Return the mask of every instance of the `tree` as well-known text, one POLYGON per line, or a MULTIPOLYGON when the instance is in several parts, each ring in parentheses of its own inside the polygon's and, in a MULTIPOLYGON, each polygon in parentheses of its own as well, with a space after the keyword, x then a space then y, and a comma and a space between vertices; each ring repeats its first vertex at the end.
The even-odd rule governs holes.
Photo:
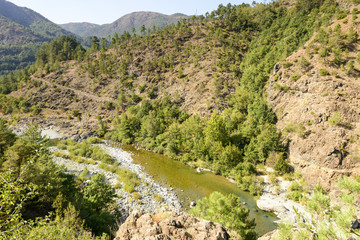
POLYGON ((229 141, 229 136, 226 130, 225 122, 224 121, 222 117, 216 113, 215 113, 207 123, 204 132, 207 140, 211 142, 215 142, 217 141, 221 142, 224 147, 229 141))
POLYGON ((141 28, 140 32, 142 35, 143 37, 146 33, 146 29, 145 25, 142 25, 141 28))
MULTIPOLYGON (((13 144, 16 140, 16 136, 8 127, 7 121, 4 119, 0 118, 0 159, 2 159, 3 156, 6 149, 13 144)), ((0 169, 1 167, 1 160, 0 161, 0 169)))
POLYGON ((247 240, 256 239, 257 234, 254 230, 255 224, 255 220, 248 220, 249 210, 245 208, 241 202, 240 198, 232 194, 226 196, 218 192, 213 192, 208 198, 206 197, 198 201, 196 207, 191 209, 190 212, 193 215, 206 219, 206 220, 219 222, 231 230, 237 232, 242 238, 247 240))
POLYGON ((94 175, 91 179, 90 183, 85 187, 84 192, 84 198, 88 200, 91 204, 93 208, 94 209, 98 212, 104 209, 110 204, 114 201, 115 193, 113 188, 106 181, 106 180, 105 176, 101 174, 94 175))
POLYGON ((99 37, 94 36, 92 39, 92 41, 90 51, 92 52, 99 51, 100 49, 100 44, 99 44, 100 42, 98 38, 99 37))
POLYGON ((298 10, 305 11, 310 11, 314 8, 316 8, 320 7, 323 1, 324 0, 297 0, 296 3, 296 7, 298 10))

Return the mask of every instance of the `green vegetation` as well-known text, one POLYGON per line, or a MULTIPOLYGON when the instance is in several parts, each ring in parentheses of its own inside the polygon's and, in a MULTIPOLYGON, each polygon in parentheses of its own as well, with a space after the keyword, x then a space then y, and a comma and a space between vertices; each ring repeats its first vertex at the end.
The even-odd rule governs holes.
MULTIPOLYGON (((323 3, 319 2, 306 7, 299 3, 293 8, 286 8, 279 3, 248 5, 221 5, 209 15, 189 18, 151 34, 142 36, 132 35, 126 32, 121 35, 114 35, 110 45, 103 39, 93 38, 92 46, 86 53, 72 37, 63 37, 45 45, 38 53, 35 70, 39 76, 52 70, 60 74, 64 68, 60 62, 66 60, 76 60, 80 76, 86 73, 93 82, 94 89, 103 85, 109 80, 116 79, 117 83, 116 91, 118 98, 114 104, 110 102, 101 107, 111 111, 121 111, 121 115, 115 118, 112 123, 112 131, 108 130, 107 123, 99 118, 99 135, 127 144, 135 143, 159 153, 163 153, 184 162, 201 162, 218 173, 233 177, 239 181, 239 186, 254 193, 261 191, 252 183, 256 176, 256 163, 265 164, 270 152, 283 152, 286 160, 286 149, 281 144, 281 134, 275 129, 276 116, 268 106, 264 94, 264 88, 275 63, 284 59, 308 40, 315 29, 328 22, 334 12, 338 11, 334 3, 328 0, 323 3), (189 114, 182 108, 183 96, 170 96, 165 87, 166 74, 174 73, 179 81, 188 81, 190 65, 199 69, 204 61, 215 56, 216 62, 209 68, 204 70, 213 75, 211 104, 208 108, 208 115, 189 114), (153 56, 150 60, 133 56, 146 51, 153 56), (146 81, 138 83, 139 76, 145 77, 146 81)), ((75 156, 88 157, 105 162, 101 166, 107 169, 110 163, 88 150, 89 146, 84 143, 68 148, 69 152, 75 156)), ((12 82, 13 87, 4 91, 7 93, 18 88, 19 83, 25 83, 21 78, 12 82)), ((289 87, 276 85, 281 91, 288 91, 289 87)), ((81 119, 80 113, 73 109, 72 115, 81 119)), ((305 58, 300 63, 306 68, 309 64, 305 58)), ((292 79, 297 80, 301 75, 295 74, 292 79)), ((0 82, 0 86, 9 86, 4 83, 0 82)))
POLYGON ((54 236, 58 234, 63 234, 61 239, 77 238, 88 239, 94 234, 100 236, 104 233, 111 235, 108 227, 116 224, 116 220, 119 215, 112 204, 114 200, 114 190, 106 183, 104 175, 94 175, 86 186, 80 178, 75 179, 73 175, 66 174, 62 168, 54 164, 46 147, 48 141, 42 137, 36 126, 30 126, 21 137, 16 137, 9 129, 5 120, 0 119, 0 190, 1 194, 0 201, 0 237, 7 239, 21 239, 25 236, 36 239, 45 236, 54 236))
MULTIPOLYGON (((299 221, 298 228, 296 229, 289 224, 284 223, 279 225, 279 233, 275 239, 282 240, 289 239, 290 236, 300 240, 315 237, 315 239, 356 239, 360 234, 360 230, 351 228, 353 221, 357 219, 355 203, 357 201, 360 190, 360 184, 359 179, 346 177, 339 179, 338 186, 340 194, 336 205, 330 205, 331 199, 325 190, 318 184, 314 189, 314 191, 310 197, 303 199, 308 211, 311 213, 311 219, 307 219, 304 221, 299 221)), ((299 220, 304 219, 304 216, 299 215, 299 220)))
POLYGON ((225 226, 230 230, 235 232, 239 235, 241 239, 256 239, 256 234, 253 230, 255 226, 254 220, 248 220, 249 210, 244 207, 241 202, 240 198, 237 197, 231 194, 227 196, 225 196, 218 192, 214 192, 207 199, 206 197, 198 201, 196 207, 192 208, 190 211, 191 214, 205 219, 211 221, 219 222, 225 226))
POLYGON ((341 125, 342 121, 342 117, 340 112, 339 111, 335 111, 337 112, 334 112, 331 116, 328 121, 328 124, 333 125, 341 125))
MULTIPOLYGON (((65 157, 65 158, 76 159, 76 157, 90 158, 96 161, 100 161, 106 164, 112 164, 114 163, 114 159, 104 151, 104 150, 97 146, 93 146, 90 144, 97 142, 96 138, 90 138, 86 141, 85 141, 78 143, 69 139, 67 140, 60 141, 57 146, 61 149, 66 149, 69 153, 69 157, 65 157)), ((61 154, 57 152, 56 156, 61 156, 61 154)))
POLYGON ((330 73, 325 69, 320 69, 320 75, 323 76, 330 75, 330 73))

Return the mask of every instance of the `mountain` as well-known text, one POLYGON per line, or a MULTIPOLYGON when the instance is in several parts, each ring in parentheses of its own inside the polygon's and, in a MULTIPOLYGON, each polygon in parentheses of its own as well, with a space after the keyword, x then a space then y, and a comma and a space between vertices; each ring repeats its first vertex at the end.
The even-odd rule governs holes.
POLYGON ((94 30, 95 29, 100 27, 100 25, 91 23, 83 22, 81 23, 74 23, 60 24, 60 26, 64 29, 82 37, 92 36, 94 35, 87 35, 86 33, 94 30))
POLYGON ((0 0, 0 16, 4 17, 13 22, 28 28, 32 30, 35 34, 50 38, 58 37, 59 36, 69 34, 68 32, 57 25, 53 23, 41 15, 32 10, 25 7, 19 7, 12 3, 5 0, 0 0))
POLYGON ((48 42, 57 37, 64 35, 69 35, 73 34, 65 30, 48 20, 46 18, 32 10, 24 7, 19 7, 5 0, 0 0, 0 75, 1 75, 11 70, 21 69, 35 61, 35 53, 44 42, 48 42))
POLYGON ((75 23, 61 24, 60 26, 65 29, 78 35, 84 37, 94 36, 103 37, 113 36, 114 32, 122 34, 125 31, 130 32, 134 27, 138 32, 143 24, 147 28, 152 28, 154 25, 159 28, 162 28, 172 23, 175 23, 181 19, 188 17, 182 14, 178 14, 168 15, 163 14, 154 12, 135 12, 126 15, 120 18, 114 22, 110 24, 99 25, 90 23, 75 23))

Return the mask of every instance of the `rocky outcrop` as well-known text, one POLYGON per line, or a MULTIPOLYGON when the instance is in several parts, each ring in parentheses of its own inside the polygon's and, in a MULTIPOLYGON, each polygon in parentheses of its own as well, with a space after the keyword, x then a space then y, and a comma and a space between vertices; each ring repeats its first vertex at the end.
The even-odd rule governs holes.
MULTIPOLYGON (((277 128, 284 132, 284 139, 288 139, 288 147, 291 164, 295 167, 295 171, 300 172, 312 186, 320 182, 324 187, 332 188, 336 179, 343 176, 360 173, 360 148, 359 141, 360 113, 360 85, 358 79, 359 75, 358 70, 337 66, 334 62, 334 56, 330 55, 325 59, 318 54, 318 50, 321 46, 313 37, 307 44, 289 57, 284 62, 276 64, 268 86, 268 101, 278 118, 277 128)), ((356 43, 349 45, 347 50, 342 59, 344 65, 356 58, 360 45, 356 43)), ((343 35, 347 34, 352 23, 353 19, 349 16, 344 20, 335 22, 330 26, 333 30, 339 23, 343 35)), ((359 64, 355 62, 355 69, 359 69, 359 64)))
POLYGON ((153 215, 136 212, 131 214, 127 219, 125 223, 121 225, 116 235, 116 240, 155 240, 162 239, 171 240, 175 239, 184 240, 189 240, 193 239, 199 240, 203 239, 212 240, 222 240, 231 239, 225 228, 221 224, 199 219, 185 213, 178 214, 173 212, 164 212, 153 215))

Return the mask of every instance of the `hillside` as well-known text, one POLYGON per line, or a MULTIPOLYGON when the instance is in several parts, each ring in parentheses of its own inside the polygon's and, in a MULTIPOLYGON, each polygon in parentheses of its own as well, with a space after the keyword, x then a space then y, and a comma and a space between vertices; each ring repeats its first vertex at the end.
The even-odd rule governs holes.
POLYGON ((45 18, 39 14, 30 9, 16 6, 16 5, 5 0, 0 0, 0 76, 11 70, 21 69, 35 62, 35 54, 41 45, 42 43, 51 41, 53 39, 62 35, 67 35, 71 34, 45 18))
POLYGON ((296 171, 301 172, 308 182, 314 185, 320 181, 322 185, 329 187, 335 187, 336 179, 342 176, 351 174, 360 175, 359 149, 359 125, 360 127, 359 96, 360 86, 358 82, 360 65, 358 52, 360 48, 358 37, 360 33, 358 5, 345 10, 328 26, 318 30, 305 46, 290 56, 284 61, 276 65, 268 89, 268 100, 278 117, 277 127, 282 130, 289 140, 290 161, 296 166, 296 171))
POLYGON ((175 23, 183 18, 187 17, 186 15, 180 14, 167 15, 159 13, 151 12, 135 12, 126 15, 122 17, 110 24, 106 24, 100 25, 89 23, 75 23, 61 24, 60 26, 65 29, 78 35, 84 37, 94 36, 103 37, 113 36, 115 32, 116 33, 121 34, 126 31, 131 32, 133 28, 138 32, 140 32, 140 30, 143 25, 148 29, 150 29, 154 26, 160 28, 162 28, 172 23, 175 23))
MULTIPOLYGON (((257 194, 261 189, 255 186, 256 176, 256 165, 266 163, 273 167, 278 163, 286 171, 287 148, 281 144, 281 133, 275 128, 276 117, 268 106, 263 94, 273 66, 308 41, 317 25, 332 17, 332 13, 326 12, 328 8, 314 11, 310 15, 308 10, 295 13, 303 5, 286 5, 281 2, 277 2, 268 5, 258 4, 254 7, 246 5, 234 6, 221 6, 207 17, 195 17, 145 36, 133 36, 127 33, 112 38, 109 50, 94 39, 92 47, 84 54, 79 51, 73 43, 59 42, 42 50, 32 74, 27 81, 21 81, 16 85, 4 84, 12 79, 6 77, 0 87, 4 92, 19 89, 4 98, 3 113, 18 113, 24 120, 17 121, 40 121, 45 124, 60 125, 69 135, 94 129, 101 136, 124 143, 134 143, 191 164, 212 168, 216 172, 236 178, 242 188, 257 194), (60 63, 59 59, 69 55, 72 61, 60 63), (23 96, 22 100, 14 101, 17 96, 23 96), (73 45, 72 50, 67 48, 68 45, 73 45), (57 53, 52 49, 62 49, 57 53), (302 22, 309 22, 305 27, 302 22), (22 101, 27 101, 24 107, 22 101), (193 129, 189 134, 188 129, 193 129)), ((315 9, 319 6, 314 3, 311 7, 315 9)))

